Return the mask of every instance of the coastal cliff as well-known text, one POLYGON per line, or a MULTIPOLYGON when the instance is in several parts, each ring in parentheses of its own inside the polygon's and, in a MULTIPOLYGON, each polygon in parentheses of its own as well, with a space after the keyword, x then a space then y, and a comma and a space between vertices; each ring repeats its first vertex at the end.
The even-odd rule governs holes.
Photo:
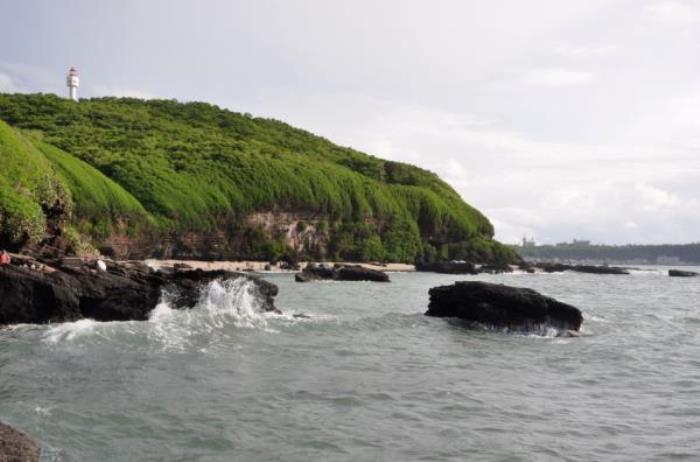
POLYGON ((493 228, 489 220, 434 174, 407 164, 387 161, 344 147, 281 122, 228 111, 208 104, 125 98, 100 98, 75 102, 48 95, 0 95, 0 147, 5 165, 0 171, 0 247, 35 254, 104 254, 114 258, 258 259, 269 260, 284 258, 412 262, 416 260, 461 259, 484 263, 515 261, 514 252, 493 239, 493 228))

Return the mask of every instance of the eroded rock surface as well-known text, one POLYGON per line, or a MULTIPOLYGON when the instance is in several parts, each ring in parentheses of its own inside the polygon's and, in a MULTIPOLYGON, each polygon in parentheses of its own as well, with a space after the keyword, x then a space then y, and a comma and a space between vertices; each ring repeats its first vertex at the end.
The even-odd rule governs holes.
POLYGON ((355 281, 390 282, 389 276, 385 272, 368 268, 358 265, 346 265, 336 264, 333 268, 323 265, 317 265, 309 262, 302 272, 296 274, 294 279, 298 282, 306 282, 322 280, 355 281))
POLYGON ((252 292, 260 299, 263 311, 275 311, 274 299, 278 289, 274 284, 250 275, 225 271, 181 270, 167 270, 157 271, 140 262, 84 261, 75 258, 46 262, 35 261, 25 257, 13 259, 13 265, 0 266, 0 324, 65 322, 85 318, 91 318, 100 321, 146 320, 151 309, 157 305, 163 292, 168 291, 172 296, 168 298, 174 308, 189 308, 195 305, 199 299, 201 289, 213 280, 243 278, 252 281, 252 292))
POLYGON ((430 289, 430 303, 426 315, 440 317, 454 317, 492 327, 520 330, 536 330, 544 326, 550 326, 558 329, 578 331, 583 320, 581 311, 575 307, 543 295, 531 289, 514 287, 477 281, 462 281, 448 286, 441 286, 430 289))
POLYGON ((0 423, 0 462, 38 462, 40 451, 38 446, 34 440, 22 432, 6 424, 0 423))

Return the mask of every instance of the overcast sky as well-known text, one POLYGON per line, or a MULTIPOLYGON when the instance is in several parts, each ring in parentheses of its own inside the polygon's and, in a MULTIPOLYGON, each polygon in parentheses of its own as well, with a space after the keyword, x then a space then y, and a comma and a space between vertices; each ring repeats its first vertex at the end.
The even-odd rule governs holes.
POLYGON ((385 158, 410 162, 440 174, 469 202, 485 212, 495 224, 497 238, 512 243, 526 235, 546 244, 575 238, 604 243, 678 243, 700 240, 700 1, 666 0, 429 0, 246 0, 159 0, 107 1, 0 0, 0 92, 65 92, 65 73, 72 64, 81 70, 80 96, 124 95, 206 101, 241 112, 281 119, 340 143, 385 158))

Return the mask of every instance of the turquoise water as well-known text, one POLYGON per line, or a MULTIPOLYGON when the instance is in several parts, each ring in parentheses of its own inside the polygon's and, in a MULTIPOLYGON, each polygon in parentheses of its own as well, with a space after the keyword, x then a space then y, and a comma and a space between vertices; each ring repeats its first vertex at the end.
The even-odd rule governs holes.
POLYGON ((450 276, 430 274, 391 274, 393 283, 294 283, 291 275, 265 275, 281 289, 276 303, 285 315, 261 315, 243 286, 212 285, 199 307, 186 313, 159 306, 149 322, 97 323, 86 321, 53 326, 19 326, 0 332, 0 419, 37 437, 46 461, 415 460, 553 461, 564 460, 695 460, 700 450, 700 279, 668 278, 660 268, 623 276, 573 274, 450 276), (469 330, 455 321, 424 317, 430 287, 467 279, 479 279, 532 288, 582 308, 585 318, 582 338, 531 336, 469 330), (307 313, 311 318, 294 318, 293 313, 307 313))

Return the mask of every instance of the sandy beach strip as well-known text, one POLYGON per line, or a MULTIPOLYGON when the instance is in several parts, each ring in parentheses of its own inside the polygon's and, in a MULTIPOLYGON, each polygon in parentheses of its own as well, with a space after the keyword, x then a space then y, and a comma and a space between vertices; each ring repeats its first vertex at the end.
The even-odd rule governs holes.
MULTIPOLYGON (((196 269, 211 270, 243 271, 260 272, 291 272, 288 270, 284 270, 280 267, 280 263, 273 265, 265 261, 211 261, 189 260, 168 260, 148 259, 143 261, 148 265, 155 268, 162 267, 171 267, 177 264, 186 264, 196 269)), ((388 263, 383 265, 355 262, 338 262, 347 265, 360 265, 367 268, 390 272, 411 272, 415 271, 415 266, 411 264, 399 263, 388 263)), ((332 266, 337 262, 323 262, 324 265, 332 266)), ((300 262, 302 268, 306 266, 307 262, 300 262)))

